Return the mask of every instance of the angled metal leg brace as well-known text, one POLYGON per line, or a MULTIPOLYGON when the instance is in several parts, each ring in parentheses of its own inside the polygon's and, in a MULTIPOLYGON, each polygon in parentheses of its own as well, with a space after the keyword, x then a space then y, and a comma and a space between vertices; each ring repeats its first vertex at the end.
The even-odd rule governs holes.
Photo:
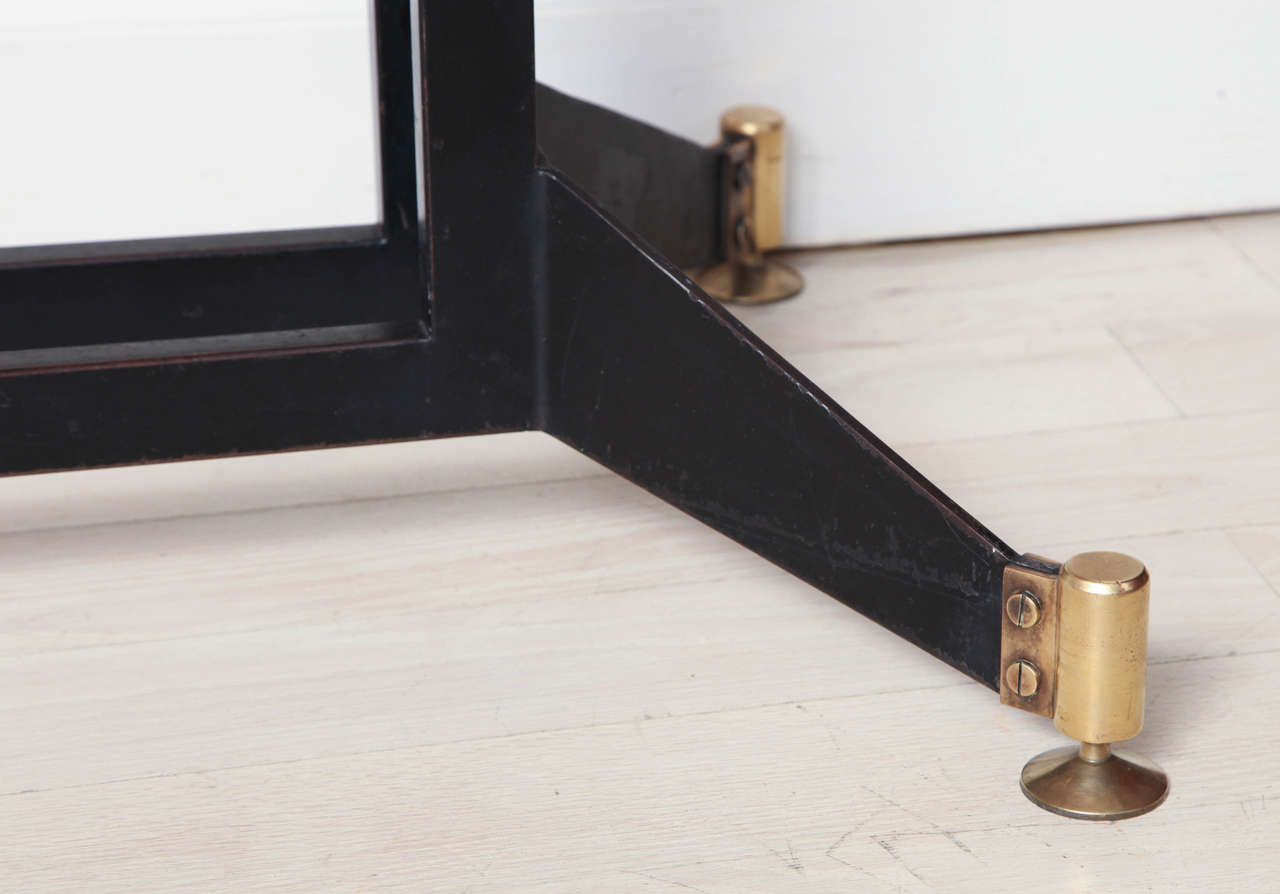
POLYGON ((541 411, 544 429, 617 472, 823 590, 990 687, 998 689, 1001 573, 1016 555, 681 274, 620 230, 561 178, 544 174, 547 213, 544 334, 545 382, 541 411))
POLYGON ((1142 726, 1148 585, 1142 563, 1106 552, 1081 555, 1065 565, 1016 553, 976 521, 680 273, 620 227, 555 171, 540 172, 546 224, 540 261, 538 421, 542 428, 611 469, 817 587, 1001 694, 1004 703, 1053 718, 1061 730, 1083 741, 1080 749, 1052 751, 1028 763, 1022 790, 1042 807, 1082 819, 1118 819, 1146 812, 1163 802, 1169 783, 1159 769, 1133 756, 1111 755, 1109 743, 1135 736, 1142 726))

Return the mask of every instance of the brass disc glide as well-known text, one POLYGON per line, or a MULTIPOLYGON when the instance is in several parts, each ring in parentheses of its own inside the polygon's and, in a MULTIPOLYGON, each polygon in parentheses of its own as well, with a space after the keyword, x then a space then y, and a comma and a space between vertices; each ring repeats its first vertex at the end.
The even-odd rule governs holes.
POLYGON ((1083 743, 1080 747, 1069 746, 1045 752, 1029 761, 1022 771, 1021 790, 1033 802, 1044 809, 1071 818, 1102 821, 1126 819, 1147 813, 1162 804, 1169 792, 1169 778, 1156 764, 1136 755, 1112 752, 1109 746, 1083 743))
POLYGON ((709 295, 723 302, 750 304, 768 303, 791 297, 799 293, 804 287, 804 281, 801 275, 791 267, 776 261, 768 260, 758 266, 724 263, 707 269, 697 275, 697 282, 709 295))

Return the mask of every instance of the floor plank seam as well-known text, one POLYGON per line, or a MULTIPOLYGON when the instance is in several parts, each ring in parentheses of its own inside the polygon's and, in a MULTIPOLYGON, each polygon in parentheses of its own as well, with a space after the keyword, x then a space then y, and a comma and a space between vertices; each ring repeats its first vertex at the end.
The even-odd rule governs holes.
MULTIPOLYGON (((319 763, 419 751, 456 746, 635 726, 639 718, 631 718, 550 728, 395 746, 390 748, 343 752, 325 755, 215 767, 117 778, 73 785, 0 792, 0 799, 158 780, 205 776, 213 774, 313 763, 319 763)), ((807 699, 792 700, 679 713, 645 718, 643 722, 682 722, 690 719, 764 711, 791 706, 833 704, 871 698, 973 687, 986 689, 971 679, 953 683, 807 699)))
POLYGON ((1240 244, 1221 228, 1217 219, 1208 217, 1205 222, 1210 230, 1228 244, 1240 258, 1276 295, 1280 296, 1280 283, 1269 270, 1257 261, 1244 245, 1240 244))
POLYGON ((1183 419, 1188 418, 1186 410, 1172 398, 1157 378, 1115 330, 1111 325, 1103 327, 1108 336, 1112 339, 1135 367, 1155 389, 1174 412, 1175 417, 1183 419))

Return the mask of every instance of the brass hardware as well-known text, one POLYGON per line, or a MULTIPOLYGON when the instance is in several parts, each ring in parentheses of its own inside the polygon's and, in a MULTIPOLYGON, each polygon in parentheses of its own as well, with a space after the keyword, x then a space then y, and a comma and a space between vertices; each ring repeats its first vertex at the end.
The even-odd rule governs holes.
POLYGON ((1031 591, 1022 591, 1009 598, 1006 603, 1006 610, 1010 619, 1015 626, 1025 629, 1034 627, 1039 620, 1041 611, 1039 602, 1031 591))
POLYGON ((789 266, 765 259, 764 252, 782 245, 785 168, 785 123, 781 115, 770 109, 754 106, 744 106, 728 110, 721 119, 722 144, 724 155, 724 228, 726 261, 695 274, 695 279, 706 292, 719 300, 746 303, 764 303, 793 296, 803 288, 803 278, 789 266))
POLYGON ((1001 702, 1045 717, 1052 717, 1057 681, 1058 649, 1058 568, 1055 563, 1027 556, 1027 564, 1011 564, 1006 567, 1003 580, 1003 599, 1001 651, 1001 702), (1026 661, 1037 670, 1037 687, 1030 695, 1022 695, 1009 681, 1009 669, 1021 660, 1026 661), (1029 618, 1028 607, 1034 603, 1037 619, 1035 623, 1025 623, 1029 618))
POLYGON ((1025 564, 1007 566, 1004 581, 1001 702, 1052 718, 1058 729, 1081 742, 1078 746, 1056 749, 1033 758, 1022 770, 1021 789, 1034 803, 1057 814, 1083 819, 1114 820, 1140 815, 1163 803, 1169 788, 1168 777, 1155 765, 1137 756, 1112 752, 1111 743, 1135 737, 1142 729, 1145 694, 1147 636, 1150 582, 1146 568, 1137 559, 1110 551, 1076 555, 1049 576, 1050 563, 1028 556, 1025 564), (1039 671, 1039 689, 1027 682, 1026 664, 1039 671), (1039 619, 1028 622, 1030 598, 1038 602, 1039 619))
POLYGON ((1020 659, 1010 664, 1006 672, 1006 685, 1019 696, 1025 698, 1036 695, 1039 685, 1039 671, 1032 663, 1024 659, 1020 659))
POLYGON ((782 246, 785 173, 785 121, 781 114, 772 109, 756 106, 743 106, 730 109, 721 117, 721 134, 726 143, 747 142, 753 146, 748 168, 740 168, 734 173, 745 176, 750 183, 734 184, 749 189, 753 198, 752 206, 748 210, 750 225, 756 248, 762 252, 782 246))
POLYGON ((1070 746, 1048 751, 1031 760, 1022 771, 1021 788, 1030 800, 1047 810, 1070 818, 1095 820, 1120 820, 1144 814, 1158 807, 1166 799, 1169 789, 1168 777, 1158 766, 1136 755, 1112 751, 1109 745, 1081 743, 1079 747, 1070 746))
POLYGON ((1109 743, 1134 738, 1142 729, 1145 692, 1148 610, 1150 586, 1148 573, 1142 563, 1131 557, 1111 552, 1094 552, 1076 556, 1064 564, 1060 573, 1058 684, 1054 721, 1060 731, 1077 740, 1095 743, 1109 743))
POLYGON ((721 302, 755 304, 772 302, 795 296, 803 287, 803 280, 797 271, 776 261, 765 261, 759 266, 736 265, 728 262, 713 266, 697 274, 695 280, 704 291, 721 302))

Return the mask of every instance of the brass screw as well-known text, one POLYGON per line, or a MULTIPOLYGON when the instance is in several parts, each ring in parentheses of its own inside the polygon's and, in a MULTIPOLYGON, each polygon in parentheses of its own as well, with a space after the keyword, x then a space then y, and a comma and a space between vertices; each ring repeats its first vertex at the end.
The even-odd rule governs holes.
POLYGON ((1039 622, 1041 609, 1039 602, 1031 592, 1025 590, 1011 596, 1006 603, 1006 611, 1010 619, 1015 626, 1025 629, 1035 626, 1039 622))
POLYGON ((1039 671, 1032 663, 1024 659, 1019 659, 1010 664, 1006 672, 1006 683, 1009 689, 1024 698, 1034 696, 1038 690, 1039 684, 1039 671))

